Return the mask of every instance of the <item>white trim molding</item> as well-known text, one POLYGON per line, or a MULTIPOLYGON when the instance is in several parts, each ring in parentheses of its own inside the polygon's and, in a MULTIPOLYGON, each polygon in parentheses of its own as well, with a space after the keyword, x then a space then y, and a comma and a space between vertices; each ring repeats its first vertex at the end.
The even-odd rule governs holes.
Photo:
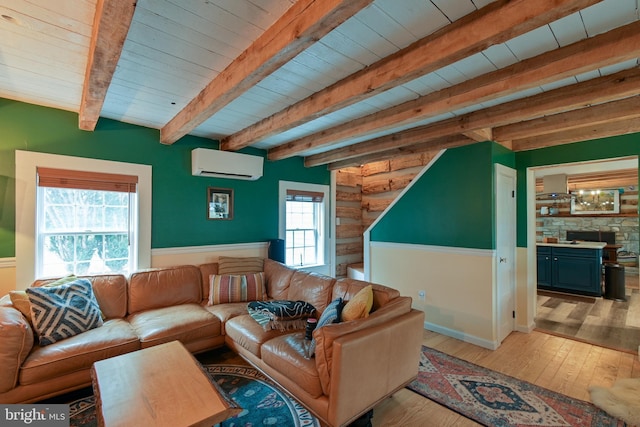
POLYGON ((481 347, 486 348, 491 350, 495 350, 499 347, 499 343, 496 341, 492 341, 488 340, 464 333, 460 331, 444 327, 436 324, 431 323, 424 321, 424 328, 428 330, 466 342, 477 345, 481 347))
POLYGON ((16 264, 16 258, 14 257, 8 257, 4 258, 0 258, 0 269, 9 268, 15 268, 16 264))
POLYGON ((184 254, 198 254, 216 252, 230 252, 250 250, 256 250, 260 251, 268 249, 269 242, 256 242, 254 243, 224 244, 216 245, 193 246, 183 247, 159 248, 150 250, 152 257, 157 256, 183 255, 184 254))
POLYGON ((382 242, 369 242, 370 246, 373 247, 408 250, 421 251, 436 253, 453 254, 469 256, 494 257, 496 256, 496 249, 479 249, 471 248, 453 247, 428 245, 382 242))

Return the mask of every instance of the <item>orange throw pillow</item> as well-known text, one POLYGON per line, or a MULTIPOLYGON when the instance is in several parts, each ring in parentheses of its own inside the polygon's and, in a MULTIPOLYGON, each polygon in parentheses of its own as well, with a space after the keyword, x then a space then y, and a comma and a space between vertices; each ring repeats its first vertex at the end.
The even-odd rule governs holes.
POLYGON ((372 285, 368 285, 362 289, 352 298, 345 305, 342 310, 341 317, 343 322, 368 317, 373 305, 373 294, 372 285))

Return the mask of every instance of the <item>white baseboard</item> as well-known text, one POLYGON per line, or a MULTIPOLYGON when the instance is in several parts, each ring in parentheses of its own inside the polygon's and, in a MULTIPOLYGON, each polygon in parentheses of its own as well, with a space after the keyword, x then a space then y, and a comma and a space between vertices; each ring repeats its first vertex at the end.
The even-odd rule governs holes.
POLYGON ((425 329, 458 339, 462 341, 470 343, 485 348, 492 350, 496 350, 500 344, 494 341, 486 340, 478 337, 466 334, 460 331, 448 328, 428 322, 425 322, 424 325, 425 329))

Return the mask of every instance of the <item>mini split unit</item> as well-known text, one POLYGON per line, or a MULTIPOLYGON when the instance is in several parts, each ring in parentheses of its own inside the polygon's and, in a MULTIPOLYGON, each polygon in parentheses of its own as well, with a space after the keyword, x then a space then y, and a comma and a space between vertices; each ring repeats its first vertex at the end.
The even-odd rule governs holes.
POLYGON ((215 177, 222 178, 248 180, 256 180, 263 176, 263 157, 225 151, 200 148, 192 150, 192 175, 197 176, 215 177))

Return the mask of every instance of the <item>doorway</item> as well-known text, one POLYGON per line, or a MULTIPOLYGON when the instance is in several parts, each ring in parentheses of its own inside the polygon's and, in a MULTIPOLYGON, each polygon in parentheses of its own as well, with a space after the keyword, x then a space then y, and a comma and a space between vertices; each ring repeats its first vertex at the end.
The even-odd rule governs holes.
POLYGON ((631 233, 636 245, 634 250, 637 262, 638 217, 637 212, 638 158, 634 156, 622 158, 529 168, 527 172, 527 253, 529 282, 527 303, 532 309, 532 323, 537 330, 601 346, 636 353, 640 342, 640 318, 634 314, 640 304, 640 295, 638 289, 638 267, 626 267, 627 301, 613 301, 598 297, 583 297, 579 295, 537 293, 536 242, 547 236, 563 241, 574 239, 568 237, 567 229, 590 231, 616 231, 621 240, 631 233), (595 214, 579 215, 568 209, 563 212, 562 206, 551 216, 536 204, 536 194, 542 192, 540 178, 546 174, 564 174, 568 175, 568 192, 581 190, 581 179, 587 185, 594 185, 599 188, 619 189, 621 198, 628 198, 627 214, 615 215, 599 215, 595 214), (631 221, 637 223, 631 232, 627 229, 621 231, 615 221, 624 222, 626 228, 631 221), (633 172, 632 185, 625 184, 629 171, 633 172), (557 227, 557 236, 553 235, 553 227, 557 227))

